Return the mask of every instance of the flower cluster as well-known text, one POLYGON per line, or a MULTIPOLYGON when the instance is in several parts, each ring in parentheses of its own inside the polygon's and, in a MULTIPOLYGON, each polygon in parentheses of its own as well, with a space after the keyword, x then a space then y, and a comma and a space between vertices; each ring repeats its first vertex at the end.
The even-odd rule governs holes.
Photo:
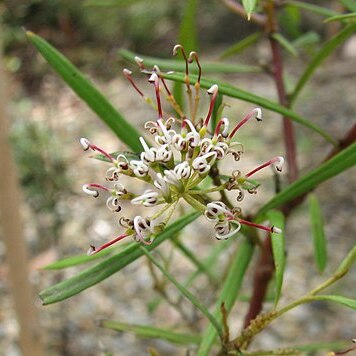
POLYGON ((133 159, 124 154, 112 155, 83 137, 80 142, 84 150, 92 150, 101 154, 111 165, 106 174, 106 180, 114 183, 112 188, 94 183, 83 185, 83 192, 97 198, 101 190, 108 195, 106 204, 109 209, 117 213, 121 211, 122 201, 129 201, 133 204, 151 208, 156 207, 153 212, 144 217, 138 215, 132 218, 120 217, 120 225, 126 230, 123 234, 98 248, 91 246, 88 253, 93 254, 128 236, 132 236, 135 241, 145 244, 150 244, 154 235, 162 231, 172 216, 180 200, 184 200, 195 209, 205 215, 206 219, 214 224, 216 238, 225 240, 237 233, 242 223, 272 232, 280 232, 279 228, 260 225, 241 219, 241 209, 233 206, 229 201, 211 201, 209 194, 215 192, 222 192, 226 190, 235 190, 237 202, 243 199, 245 190, 251 193, 256 191, 257 185, 250 181, 250 177, 267 166, 273 166, 280 172, 284 161, 282 157, 275 157, 251 171, 244 174, 234 169, 228 179, 222 180, 218 172, 218 163, 230 155, 238 162, 243 152, 243 145, 233 140, 236 132, 253 117, 259 121, 263 120, 260 108, 253 109, 249 114, 230 130, 230 121, 224 117, 219 120, 213 129, 209 127, 219 88, 214 84, 207 92, 210 97, 210 105, 204 118, 196 119, 200 96, 200 85, 201 69, 197 53, 191 52, 188 58, 182 46, 176 45, 173 52, 181 51, 186 61, 186 83, 190 113, 189 118, 185 115, 175 100, 166 83, 164 77, 156 65, 150 72, 146 69, 142 59, 136 58, 137 63, 155 89, 156 103, 146 97, 133 80, 131 71, 124 69, 124 74, 134 88, 146 102, 156 109, 158 116, 157 121, 147 121, 144 126, 152 138, 151 143, 143 137, 139 138, 143 151, 133 159), (148 186, 142 194, 136 194, 119 182, 123 175, 143 181, 148 186), (198 78, 194 85, 196 95, 193 95, 187 65, 195 61, 199 69, 198 78), (164 113, 161 101, 162 92, 177 114, 175 118, 164 113), (202 189, 201 184, 209 175, 215 184, 211 189, 202 189))

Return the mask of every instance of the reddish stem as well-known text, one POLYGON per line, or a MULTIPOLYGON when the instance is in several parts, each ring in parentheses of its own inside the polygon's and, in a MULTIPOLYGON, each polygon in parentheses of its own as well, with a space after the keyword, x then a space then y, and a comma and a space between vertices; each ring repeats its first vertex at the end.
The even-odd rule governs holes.
POLYGON ((95 246, 91 245, 90 246, 91 250, 90 255, 93 255, 107 248, 112 245, 128 236, 127 234, 123 234, 112 240, 107 243, 104 244, 97 248, 95 246))

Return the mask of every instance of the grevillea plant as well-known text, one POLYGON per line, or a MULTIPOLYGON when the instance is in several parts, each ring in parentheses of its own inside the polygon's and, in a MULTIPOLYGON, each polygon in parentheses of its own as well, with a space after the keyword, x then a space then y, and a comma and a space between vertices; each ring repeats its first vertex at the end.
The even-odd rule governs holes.
MULTIPOLYGON (((161 232, 169 222, 180 200, 184 200, 198 212, 205 215, 206 219, 214 225, 216 239, 225 240, 237 234, 242 224, 255 227, 270 232, 278 233, 282 231, 278 227, 262 225, 242 219, 240 207, 233 204, 222 196, 221 200, 216 201, 209 197, 210 192, 235 191, 238 203, 244 199, 244 192, 256 193, 257 186, 250 178, 265 167, 273 166, 281 172, 284 159, 280 156, 272 158, 251 171, 243 173, 243 163, 239 160, 244 151, 243 144, 234 140, 238 130, 253 117, 262 122, 261 108, 254 109, 231 129, 228 117, 220 118, 213 130, 208 129, 218 93, 218 86, 215 84, 208 89, 207 93, 211 98, 205 117, 198 119, 197 115, 199 111, 201 70, 197 53, 191 52, 188 58, 182 45, 176 45, 173 50, 174 55, 180 48, 186 61, 186 87, 190 109, 186 115, 175 99, 157 65, 149 72, 145 67, 142 59, 138 57, 134 58, 143 71, 148 74, 148 82, 153 84, 156 97, 157 121, 147 121, 144 126, 152 136, 155 145, 148 144, 143 137, 139 138, 143 151, 138 155, 140 159, 132 159, 121 153, 114 157, 85 138, 80 140, 83 149, 99 152, 109 161, 111 166, 106 173, 106 180, 115 184, 112 188, 96 183, 85 184, 82 191, 96 198, 100 191, 105 192, 108 196, 106 206, 114 212, 121 213, 121 202, 127 200, 134 205, 142 205, 147 208, 147 215, 143 217, 138 215, 132 218, 123 215, 119 221, 125 232, 116 238, 98 248, 91 246, 88 253, 92 255, 129 236, 136 241, 146 245, 151 244, 155 235, 161 232), (143 193, 138 194, 125 188, 120 182, 123 176, 143 181, 147 186, 143 193), (217 165, 231 156, 234 160, 233 171, 221 181, 217 165), (178 113, 178 118, 168 115, 165 119, 161 99, 162 90, 166 93, 167 100, 178 113), (194 94, 191 88, 189 73, 189 64, 195 60, 199 68, 198 79, 195 84, 194 94), (202 190, 201 186, 209 176, 219 180, 221 184, 202 190)), ((128 68, 123 70, 124 74, 139 94, 145 96, 135 83, 128 68)), ((128 186, 134 187, 135 183, 128 182, 128 186)))
POLYGON ((352 248, 331 276, 318 286, 281 307, 278 304, 281 293, 286 262, 285 222, 292 211, 308 197, 312 227, 315 258, 318 269, 323 271, 327 262, 326 244, 321 211, 316 196, 310 192, 320 184, 354 166, 356 162, 356 126, 351 127, 342 140, 337 140, 316 123, 303 117, 293 109, 299 94, 320 64, 342 43, 355 32, 356 26, 353 22, 355 9, 352 1, 341 1, 349 13, 339 14, 322 7, 299 1, 247 1, 221 0, 235 14, 248 18, 260 27, 260 31, 225 51, 221 57, 230 56, 264 38, 271 49, 271 66, 258 67, 215 63, 200 63, 197 53, 191 50, 193 30, 189 27, 196 11, 196 2, 189 0, 181 32, 182 42, 189 51, 179 44, 174 47, 173 54, 179 53, 182 60, 172 61, 139 56, 123 49, 120 55, 137 66, 152 88, 153 98, 147 97, 129 69, 124 69, 123 74, 136 92, 151 109, 153 119, 144 124, 145 134, 140 134, 68 60, 43 39, 29 31, 28 38, 64 80, 112 130, 131 152, 109 153, 95 142, 95 137, 79 139, 83 149, 97 152, 95 157, 109 164, 102 182, 84 184, 83 191, 93 197, 105 195, 107 207, 120 217, 118 236, 101 246, 90 246, 88 254, 65 259, 49 265, 47 269, 59 269, 100 260, 99 262, 72 277, 42 291, 40 296, 44 304, 55 303, 73 296, 102 281, 143 256, 147 257, 156 289, 186 320, 186 315, 178 302, 171 300, 165 290, 166 283, 159 280, 154 271, 154 266, 175 286, 181 298, 189 301, 208 320, 202 333, 184 333, 162 328, 105 320, 101 326, 120 331, 131 331, 140 336, 164 339, 187 348, 193 348, 199 356, 215 354, 266 355, 303 355, 301 350, 340 349, 330 354, 337 355, 352 353, 356 346, 346 343, 273 349, 250 351, 254 337, 280 316, 300 305, 315 301, 330 301, 356 310, 356 300, 348 297, 320 293, 347 274, 356 259, 356 247, 352 248), (254 213, 241 211, 240 204, 246 193, 255 193, 259 189, 258 174, 263 168, 272 167, 277 173, 282 170, 283 156, 266 157, 266 162, 249 171, 244 164, 244 145, 237 140, 242 126, 253 123, 258 131, 262 124, 262 109, 281 114, 283 118, 282 137, 285 147, 287 185, 276 184, 276 195, 254 213), (297 47, 279 32, 277 12, 287 8, 296 11, 307 10, 328 17, 327 21, 339 21, 345 24, 336 35, 325 42, 306 67, 292 91, 288 93, 284 84, 282 48, 296 55, 297 47), (301 125, 324 138, 333 147, 320 165, 300 177, 296 154, 295 124, 301 125), (276 85, 278 103, 215 79, 204 78, 203 73, 223 73, 257 71, 267 71, 276 85), (228 318, 238 296, 251 259, 255 252, 259 254, 253 280, 253 289, 241 331, 232 330, 236 337, 232 338, 228 318), (209 242, 211 253, 207 260, 202 260, 199 251, 192 251, 185 245, 181 230, 202 215, 209 223, 210 235, 222 241, 209 242), (168 262, 163 262, 154 251, 165 241, 171 241, 198 270, 183 284, 177 281, 168 262), (215 307, 207 306, 189 290, 197 275, 203 273, 211 282, 215 307), (237 120, 224 117, 224 97, 236 98, 251 103, 251 112, 237 120), (225 248, 231 249, 232 258, 218 277, 213 272, 218 257, 225 248), (273 307, 266 309, 267 288, 274 276, 273 307), (140 215, 131 215, 122 207, 128 203, 140 207, 140 215), (186 93, 187 109, 173 93, 183 88, 186 93), (209 100, 202 100, 205 95, 209 100))

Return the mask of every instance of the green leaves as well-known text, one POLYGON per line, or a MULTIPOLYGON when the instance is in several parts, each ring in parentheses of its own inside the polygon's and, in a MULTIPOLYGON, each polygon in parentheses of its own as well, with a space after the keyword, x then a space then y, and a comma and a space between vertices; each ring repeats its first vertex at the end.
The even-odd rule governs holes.
POLYGON ((133 126, 126 121, 123 117, 103 95, 100 91, 95 88, 91 83, 72 63, 45 40, 31 32, 27 32, 27 36, 29 40, 37 49, 51 66, 62 78, 73 91, 100 117, 122 141, 135 151, 140 151, 141 147, 139 140, 139 134, 133 126))
POLYGON ((245 10, 246 11, 248 20, 250 20, 251 15, 255 8, 257 0, 242 0, 242 3, 245 10))
POLYGON ((339 21, 356 21, 356 12, 353 13, 343 14, 335 16, 330 17, 325 20, 324 22, 328 22, 339 21))
POLYGON ((179 34, 179 43, 183 45, 188 53, 191 51, 198 51, 198 39, 196 27, 196 16, 197 10, 198 0, 186 0, 184 10, 183 17, 180 25, 179 34))
POLYGON ((286 49, 288 52, 294 56, 297 56, 297 51, 291 42, 281 34, 279 33, 274 33, 272 36, 273 39, 280 43, 282 47, 286 49))
POLYGON ((314 245, 314 252, 316 264, 320 272, 321 272, 325 269, 327 261, 327 251, 325 235, 324 230, 324 225, 322 213, 317 199, 314 194, 309 194, 309 208, 311 225, 312 229, 312 233, 314 245))
POLYGON ((261 32, 256 32, 244 38, 240 41, 229 47, 220 55, 220 59, 225 59, 241 52, 259 40, 261 36, 261 32))
POLYGON ((318 296, 314 296, 310 299, 314 300, 329 301, 335 302, 342 305, 346 306, 353 309, 356 309, 356 300, 354 299, 349 298, 341 296, 331 295, 320 295, 318 296))
POLYGON ((273 256, 275 267, 275 276, 276 280, 275 287, 275 295, 274 306, 276 309, 280 296, 283 282, 283 278, 286 260, 285 255, 285 238, 284 234, 285 224, 285 219, 283 214, 279 211, 275 210, 272 210, 268 212, 267 216, 271 224, 281 229, 283 233, 271 233, 272 245, 273 256))
POLYGON ((292 94, 290 98, 290 104, 293 105, 301 91, 310 78, 313 74, 319 67, 322 62, 340 45, 350 36, 355 33, 356 28, 356 24, 351 24, 347 26, 332 38, 324 44, 322 48, 318 51, 309 64, 298 81, 292 94))
POLYGON ((315 169, 302 177, 290 185, 275 196, 266 204, 262 207, 258 213, 259 219, 270 210, 278 207, 298 197, 302 197, 306 193, 313 189, 321 183, 331 178, 352 167, 356 164, 356 142, 355 142, 332 158, 315 169))
MULTIPOLYGON (((224 282, 220 296, 216 304, 215 310, 213 314, 221 325, 222 322, 221 313, 221 305, 223 302, 228 313, 231 310, 234 304, 241 286, 243 278, 253 254, 254 246, 247 238, 243 238, 233 259, 230 265, 227 277, 224 282)), ((203 335, 203 338, 198 350, 197 356, 203 356, 208 355, 217 335, 216 331, 212 325, 210 324, 206 329, 203 335)))
MULTIPOLYGON (((139 244, 136 243, 129 246, 119 253, 83 271, 72 277, 46 289, 39 293, 44 305, 55 303, 73 296, 107 278, 117 272, 143 255, 144 253, 140 248, 139 244)), ((145 248, 152 250, 161 244, 161 243, 175 234, 197 218, 200 214, 195 212, 182 217, 169 226, 155 238, 153 243, 145 248)))
POLYGON ((335 273, 335 275, 342 275, 347 273, 352 265, 352 264, 356 262, 356 246, 355 246, 342 261, 339 266, 335 273))
POLYGON ((100 322, 100 326, 106 328, 114 330, 121 332, 131 332, 138 336, 145 338, 165 340, 175 344, 180 345, 198 344, 201 340, 201 336, 197 334, 189 333, 180 333, 172 330, 143 325, 128 324, 115 321, 111 320, 104 320, 100 322))
MULTIPOLYGON (((336 141, 327 133, 318 126, 314 124, 308 120, 300 116, 293 111, 265 98, 248 92, 221 81, 202 78, 201 81, 201 87, 208 89, 213 85, 216 84, 219 86, 219 92, 220 94, 256 104, 262 107, 275 112, 279 113, 300 124, 316 132, 322 136, 328 141, 335 145, 336 145, 336 141)), ((182 73, 172 73, 174 74, 160 73, 163 77, 169 80, 178 81, 183 83, 185 75, 182 73)), ((194 74, 191 77, 192 82, 196 82, 197 78, 194 74)))

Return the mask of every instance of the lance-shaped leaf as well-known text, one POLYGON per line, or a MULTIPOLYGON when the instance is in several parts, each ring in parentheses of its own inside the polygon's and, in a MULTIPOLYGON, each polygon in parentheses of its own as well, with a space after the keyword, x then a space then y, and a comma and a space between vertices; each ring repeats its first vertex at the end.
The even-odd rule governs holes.
POLYGON ((352 248, 352 249, 342 261, 337 269, 335 273, 335 275, 342 275, 347 273, 352 265, 352 264, 356 262, 356 246, 352 248))
POLYGON ((349 11, 356 12, 356 0, 340 0, 340 1, 349 11))
POLYGON ((136 152, 141 152, 141 147, 139 140, 139 134, 133 125, 127 122, 123 117, 104 96, 69 60, 46 41, 32 32, 27 32, 27 36, 30 41, 37 49, 54 70, 58 73, 70 88, 97 114, 125 144, 132 148, 136 152))
MULTIPOLYGON (((217 84, 219 88, 219 93, 231 97, 255 104, 267 109, 278 113, 318 133, 319 134, 332 144, 337 145, 337 143, 334 138, 317 125, 299 115, 293 111, 265 98, 243 90, 221 81, 208 79, 209 78, 201 77, 201 87, 204 88, 209 89, 212 85, 217 84)), ((175 81, 184 82, 185 75, 182 73, 160 73, 164 78, 175 81)), ((193 84, 197 79, 197 75, 190 75, 193 84)))
POLYGON ((356 21, 356 12, 352 12, 354 13, 343 14, 335 16, 330 17, 325 20, 324 22, 326 23, 336 21, 356 21))
POLYGON ((197 10, 198 0, 186 0, 184 9, 183 16, 180 26, 179 33, 179 43, 183 45, 185 49, 188 53, 191 51, 198 51, 198 39, 196 27, 196 16, 197 10))
POLYGON ((329 8, 308 3, 300 1, 286 0, 285 3, 286 6, 291 6, 307 10, 308 11, 316 13, 323 16, 334 16, 338 14, 337 12, 329 9, 329 8))
POLYGON ((279 211, 275 210, 270 210, 267 215, 268 219, 272 225, 278 227, 283 231, 280 233, 271 233, 273 258, 275 266, 275 276, 276 280, 275 285, 275 292, 274 307, 276 308, 280 297, 283 281, 284 272, 285 266, 285 237, 284 233, 285 225, 285 219, 283 214, 279 211))
POLYGON ((280 45, 284 48, 291 54, 296 57, 298 53, 296 49, 292 43, 285 37, 282 34, 278 33, 274 33, 272 36, 273 39, 280 43, 280 45))
MULTIPOLYGON (((227 277, 224 281, 220 295, 216 304, 216 307, 213 316, 217 318, 219 323, 222 323, 221 310, 221 305, 223 302, 228 313, 230 311, 234 304, 241 286, 243 278, 253 254, 254 248, 253 244, 246 238, 243 238, 233 259, 230 266, 227 277)), ((197 352, 197 356, 204 356, 209 355, 210 350, 216 339, 217 333, 214 327, 210 323, 204 332, 202 341, 197 352)))
POLYGON ((331 54, 333 53, 336 48, 340 45, 348 38, 355 33, 356 28, 356 24, 350 24, 328 41, 324 43, 323 47, 319 50, 313 58, 310 63, 305 70, 297 83, 293 92, 290 98, 290 104, 293 105, 301 91, 304 87, 313 74, 324 60, 331 54))
POLYGON ((318 268, 321 273, 325 269, 327 261, 327 249, 324 228, 324 223, 322 214, 319 203, 317 199, 314 194, 310 194, 309 199, 309 205, 310 217, 314 247, 314 251, 315 261, 318 268))
POLYGON ((337 303, 353 309, 356 309, 356 300, 354 299, 349 298, 341 296, 333 295, 320 295, 318 296, 314 296, 310 298, 310 300, 321 301, 330 301, 335 302, 337 303))
POLYGON ((247 19, 250 20, 251 15, 255 8, 257 0, 242 0, 242 3, 245 10, 247 14, 247 19))
POLYGON ((352 167, 356 164, 356 142, 340 152, 332 158, 310 172, 303 176, 276 195, 259 210, 258 215, 259 216, 258 221, 262 218, 265 213, 272 209, 277 208, 286 203, 310 191, 323 182, 331 178, 352 167))
POLYGON ((258 41, 258 40, 261 36, 261 32, 256 32, 244 38, 240 41, 227 48, 220 56, 220 59, 225 59, 234 55, 242 52, 242 51, 258 41))
MULTIPOLYGON (((151 57, 133 53, 133 52, 124 49, 120 49, 118 53, 123 58, 131 62, 131 63, 135 63, 135 56, 138 56, 144 60, 144 64, 148 67, 151 67, 157 64, 161 70, 184 72, 185 70, 185 62, 181 60, 175 59, 164 59, 151 57)), ((262 68, 257 66, 246 65, 240 64, 232 64, 209 62, 202 62, 201 65, 204 73, 223 73, 227 74, 236 73, 262 72, 262 68)), ((190 73, 198 73, 198 68, 193 63, 189 68, 190 73)))
MULTIPOLYGON (((97 284, 136 260, 144 254, 140 247, 140 244, 135 244, 129 246, 121 252, 85 270, 72 277, 46 289, 39 293, 44 305, 58 302, 71 297, 92 286, 97 284)), ((179 219, 170 225, 161 233, 157 235, 152 244, 146 247, 149 250, 154 249, 167 239, 178 232, 198 217, 199 213, 194 212, 179 219)))
POLYGON ((148 325, 129 324, 111 320, 102 320, 99 325, 102 327, 114 330, 121 332, 131 332, 138 336, 145 338, 154 339, 159 339, 167 341, 178 345, 182 345, 197 344, 201 341, 201 336, 197 334, 191 333, 182 333, 167 329, 159 328, 148 325))

